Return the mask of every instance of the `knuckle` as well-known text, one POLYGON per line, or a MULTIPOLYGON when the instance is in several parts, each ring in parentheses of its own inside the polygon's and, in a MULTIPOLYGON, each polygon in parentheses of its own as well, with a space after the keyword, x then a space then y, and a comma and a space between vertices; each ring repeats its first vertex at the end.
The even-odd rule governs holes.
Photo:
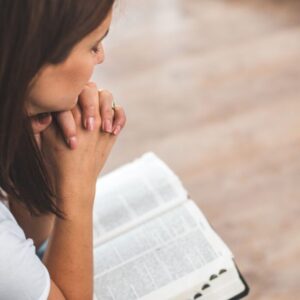
POLYGON ((87 84, 83 87, 82 92, 85 92, 89 90, 89 86, 87 84))
POLYGON ((82 104, 83 108, 85 111, 85 113, 93 113, 95 108, 95 105, 92 103, 88 102, 88 103, 86 102, 82 104))
POLYGON ((92 95, 90 94, 96 95, 98 93, 96 84, 92 83, 88 83, 83 87, 82 91, 82 95, 92 95))
POLYGON ((112 112, 113 113, 111 108, 105 107, 107 108, 103 109, 102 113, 104 113, 102 114, 108 117, 112 116, 112 112))
POLYGON ((103 97, 108 99, 112 99, 113 97, 112 93, 109 91, 104 89, 104 90, 101 91, 101 95, 103 95, 103 97))
POLYGON ((85 85, 89 88, 97 89, 97 87, 96 83, 91 81, 92 82, 89 82, 85 85))

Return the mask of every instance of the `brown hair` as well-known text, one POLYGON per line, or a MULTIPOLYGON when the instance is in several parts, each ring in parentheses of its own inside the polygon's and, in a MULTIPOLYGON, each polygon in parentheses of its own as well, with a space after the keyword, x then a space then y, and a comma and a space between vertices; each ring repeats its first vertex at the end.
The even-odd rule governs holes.
POLYGON ((64 61, 75 45, 85 36, 101 24, 113 6, 114 0, 0 0, 0 146, 0 195, 3 199, 8 196, 25 204, 29 211, 35 215, 53 213, 62 218, 63 214, 57 207, 54 200, 55 193, 51 186, 48 174, 40 152, 35 141, 31 126, 25 110, 25 100, 27 96, 30 83, 41 68, 46 64, 58 64, 64 61))

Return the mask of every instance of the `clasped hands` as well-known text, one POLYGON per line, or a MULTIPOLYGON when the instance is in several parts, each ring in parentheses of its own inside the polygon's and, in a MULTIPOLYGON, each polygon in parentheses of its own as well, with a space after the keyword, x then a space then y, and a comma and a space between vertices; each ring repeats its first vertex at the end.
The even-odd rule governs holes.
MULTIPOLYGON (((89 131, 93 131, 95 127, 95 119, 96 117, 101 119, 101 130, 104 132, 109 133, 117 136, 125 125, 126 121, 126 116, 123 108, 119 105, 114 109, 112 109, 113 97, 109 91, 105 90, 98 90, 96 84, 92 82, 88 82, 84 88, 78 98, 77 106, 79 107, 81 112, 82 128, 83 128, 89 131)), ((58 125, 66 143, 70 149, 76 149, 78 142, 76 131, 76 124, 72 110, 66 111, 51 113, 44 113, 30 118, 36 141, 39 147, 41 147, 41 133, 52 123, 54 118, 58 125)))

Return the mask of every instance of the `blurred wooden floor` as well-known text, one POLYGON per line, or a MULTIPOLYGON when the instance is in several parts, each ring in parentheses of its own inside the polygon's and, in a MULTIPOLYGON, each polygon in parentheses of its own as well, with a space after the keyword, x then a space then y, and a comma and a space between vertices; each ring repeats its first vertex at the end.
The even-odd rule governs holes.
POLYGON ((126 108, 128 119, 127 125, 114 149, 106 167, 105 172, 131 160, 150 150, 154 151, 174 169, 217 231, 235 253, 236 259, 251 288, 251 294, 247 299, 264 300, 300 300, 300 1, 252 0, 244 1, 230 0, 119 0, 116 8, 114 23, 106 43, 106 63, 96 71, 95 78, 99 85, 113 91, 116 100, 126 108))

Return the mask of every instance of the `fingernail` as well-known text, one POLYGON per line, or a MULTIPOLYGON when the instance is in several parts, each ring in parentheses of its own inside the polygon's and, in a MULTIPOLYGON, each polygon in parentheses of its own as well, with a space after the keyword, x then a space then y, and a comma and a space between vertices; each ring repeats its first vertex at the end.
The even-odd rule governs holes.
POLYGON ((89 117, 86 121, 86 129, 90 131, 93 131, 94 129, 94 117, 89 117))
POLYGON ((115 134, 113 135, 117 135, 121 130, 121 126, 117 126, 114 131, 113 133, 115 134))
POLYGON ((70 137, 68 140, 68 143, 71 149, 75 149, 77 145, 77 139, 74 135, 74 137, 70 137))
POLYGON ((112 125, 110 120, 105 120, 105 131, 106 131, 111 133, 112 131, 112 125))

